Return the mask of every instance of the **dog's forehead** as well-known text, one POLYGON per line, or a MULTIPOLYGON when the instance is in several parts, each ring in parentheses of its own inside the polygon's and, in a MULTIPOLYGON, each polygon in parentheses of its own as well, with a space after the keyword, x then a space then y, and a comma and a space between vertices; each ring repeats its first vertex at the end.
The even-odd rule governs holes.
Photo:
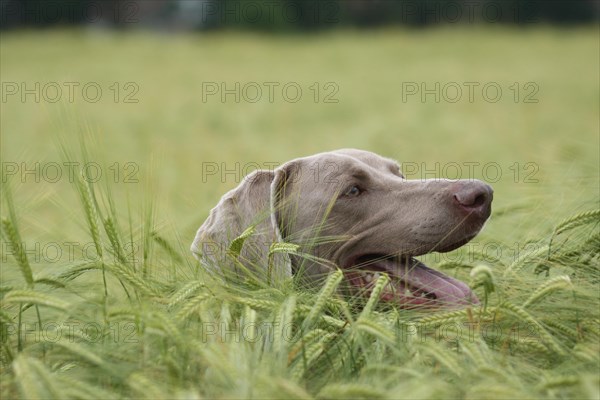
POLYGON ((341 173, 348 172, 352 172, 356 170, 364 170, 373 169, 385 172, 390 172, 397 173, 399 166, 395 160, 389 159, 368 151, 353 149, 343 149, 334 151, 322 153, 305 158, 305 166, 311 170, 326 170, 332 173, 337 172, 341 173))
POLYGON ((375 153, 363 150, 353 149, 343 149, 332 152, 338 154, 346 155, 354 158, 359 160, 364 163, 372 167, 379 168, 377 167, 383 168, 387 170, 391 167, 398 168, 398 163, 394 160, 381 156, 375 153))

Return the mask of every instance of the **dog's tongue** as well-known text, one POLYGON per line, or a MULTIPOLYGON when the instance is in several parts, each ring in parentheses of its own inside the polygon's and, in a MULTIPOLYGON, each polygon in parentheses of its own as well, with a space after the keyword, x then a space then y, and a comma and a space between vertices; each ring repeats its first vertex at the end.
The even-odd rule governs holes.
POLYGON ((426 305, 433 305, 443 307, 458 307, 473 304, 478 304, 479 300, 469 287, 464 283, 428 267, 421 262, 411 257, 408 262, 400 262, 396 259, 391 259, 383 261, 386 270, 392 274, 392 280, 396 288, 394 298, 386 298, 385 300, 397 301, 403 304, 426 305), (405 287, 407 283, 412 290, 407 292, 405 287), (412 291, 412 295, 407 294, 412 291))

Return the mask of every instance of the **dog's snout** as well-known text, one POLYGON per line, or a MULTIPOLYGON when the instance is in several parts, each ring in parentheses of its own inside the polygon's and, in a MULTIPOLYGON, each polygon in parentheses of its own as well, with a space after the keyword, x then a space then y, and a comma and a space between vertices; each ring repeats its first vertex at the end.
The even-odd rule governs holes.
POLYGON ((467 210, 473 212, 489 213, 491 203, 493 196, 493 191, 490 186, 480 181, 470 181, 468 182, 461 182, 461 184, 456 186, 453 196, 458 205, 467 210))

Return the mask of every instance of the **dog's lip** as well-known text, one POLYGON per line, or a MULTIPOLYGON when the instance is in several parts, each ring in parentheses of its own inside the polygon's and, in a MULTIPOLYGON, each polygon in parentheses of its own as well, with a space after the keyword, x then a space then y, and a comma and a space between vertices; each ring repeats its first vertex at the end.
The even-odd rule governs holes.
POLYGON ((435 251, 443 253, 452 251, 464 245, 469 242, 476 236, 480 229, 474 233, 470 235, 464 236, 466 237, 458 241, 440 248, 434 247, 432 251, 435 251))
POLYGON ((410 256, 405 255, 399 256, 382 256, 364 254, 350 258, 348 263, 344 267, 345 275, 349 282, 363 294, 369 295, 375 283, 372 274, 379 272, 384 272, 388 274, 392 282, 385 288, 381 297, 383 301, 394 302, 404 308, 456 308, 480 303, 477 297, 465 283, 428 267, 420 261, 410 256), (359 260, 365 260, 362 264, 359 260))

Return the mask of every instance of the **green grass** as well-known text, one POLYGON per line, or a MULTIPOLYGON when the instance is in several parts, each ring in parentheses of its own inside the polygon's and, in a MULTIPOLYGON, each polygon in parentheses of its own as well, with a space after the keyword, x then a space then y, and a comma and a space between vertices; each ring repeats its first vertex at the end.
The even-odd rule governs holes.
MULTIPOLYGON (((194 36, 54 31, 3 34, 0 49, 1 82, 98 82, 106 92, 100 102, 2 102, 2 162, 23 165, 94 161, 102 165, 103 179, 91 185, 83 178, 52 183, 31 174, 2 182, 2 250, 0 329, 0 393, 3 398, 239 397, 243 398, 598 398, 600 357, 600 237, 598 231, 599 100, 597 28, 561 30, 539 27, 528 30, 439 29, 423 31, 340 32, 309 36, 270 36, 236 33, 194 36), (495 187, 494 212, 483 233, 467 248, 444 256, 426 255, 427 263, 470 283, 484 303, 480 308, 438 313, 399 310, 368 300, 337 296, 338 274, 334 273, 313 292, 291 280, 273 288, 239 282, 224 284, 206 275, 188 251, 194 232, 223 193, 237 184, 234 176, 202 178, 202 162, 239 164, 276 162, 339 147, 358 147, 412 163, 498 163, 503 176, 491 185, 495 187), (297 103, 260 101, 256 103, 202 102, 201 82, 298 82, 307 93, 313 83, 337 82, 338 104, 314 103, 309 95, 297 103), (402 82, 497 82, 506 92, 499 102, 402 102, 402 82), (139 104, 113 103, 109 86, 114 82, 137 82, 139 104), (536 82, 538 103, 515 103, 508 88, 513 82, 536 82), (127 162, 139 167, 136 182, 124 183, 127 162), (118 163, 120 176, 115 184, 113 164, 118 163), (64 253, 57 261, 51 260, 57 247, 64 253)), ((486 178, 478 167, 474 177, 486 178)))

